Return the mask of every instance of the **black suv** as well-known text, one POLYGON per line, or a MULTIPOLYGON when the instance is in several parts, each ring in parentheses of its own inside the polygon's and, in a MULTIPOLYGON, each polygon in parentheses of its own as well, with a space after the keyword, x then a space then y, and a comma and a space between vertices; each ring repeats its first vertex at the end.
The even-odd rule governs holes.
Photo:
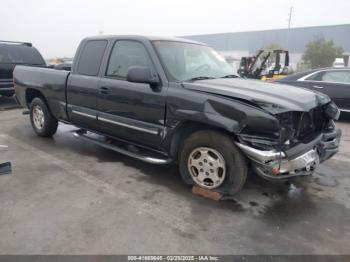
POLYGON ((0 41, 0 95, 7 96, 11 96, 14 94, 14 90, 12 80, 13 71, 16 65, 24 65, 43 66, 47 66, 43 58, 36 48, 33 47, 31 43, 4 41, 0 41))

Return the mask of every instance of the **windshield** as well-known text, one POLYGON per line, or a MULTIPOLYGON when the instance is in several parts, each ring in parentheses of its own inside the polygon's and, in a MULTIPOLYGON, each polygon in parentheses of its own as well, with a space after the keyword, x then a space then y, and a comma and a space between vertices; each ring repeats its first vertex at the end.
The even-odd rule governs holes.
POLYGON ((184 81, 199 78, 219 78, 235 74, 232 66, 226 62, 224 58, 211 48, 197 44, 179 42, 163 41, 154 41, 153 43, 160 56, 161 59, 165 67, 169 78, 176 81, 184 81))
POLYGON ((19 45, 1 45, 0 48, 0 63, 13 64, 22 64, 39 65, 43 65, 46 63, 45 62, 40 54, 35 48, 19 45))

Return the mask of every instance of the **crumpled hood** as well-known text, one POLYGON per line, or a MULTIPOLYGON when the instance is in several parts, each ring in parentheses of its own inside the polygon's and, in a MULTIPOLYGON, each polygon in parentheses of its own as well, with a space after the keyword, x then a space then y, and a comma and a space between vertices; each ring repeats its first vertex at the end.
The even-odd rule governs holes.
POLYGON ((192 82, 193 83, 184 82, 184 87, 191 90, 226 96, 235 99, 244 100, 255 104, 264 109, 272 114, 276 114, 291 111, 308 111, 311 109, 320 105, 328 103, 330 99, 327 95, 292 86, 261 81, 239 78, 231 78, 229 79, 217 79, 203 80, 192 82))

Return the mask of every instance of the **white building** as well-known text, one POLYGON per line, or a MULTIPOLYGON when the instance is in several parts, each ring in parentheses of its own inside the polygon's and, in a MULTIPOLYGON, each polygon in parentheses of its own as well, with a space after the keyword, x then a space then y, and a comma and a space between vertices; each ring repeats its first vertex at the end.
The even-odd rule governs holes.
POLYGON ((302 62, 302 58, 306 45, 311 41, 318 37, 323 37, 327 40, 333 40, 336 46, 342 47, 347 55, 345 58, 345 65, 350 65, 350 63, 348 63, 350 51, 350 24, 345 24, 343 25, 320 26, 312 27, 307 27, 286 29, 282 29, 259 31, 240 32, 202 35, 182 36, 185 38, 203 42, 211 46, 221 53, 236 61, 240 59, 241 57, 255 54, 257 50, 261 49, 271 44, 277 44, 283 48, 289 50, 290 54, 290 67, 295 70, 302 62))

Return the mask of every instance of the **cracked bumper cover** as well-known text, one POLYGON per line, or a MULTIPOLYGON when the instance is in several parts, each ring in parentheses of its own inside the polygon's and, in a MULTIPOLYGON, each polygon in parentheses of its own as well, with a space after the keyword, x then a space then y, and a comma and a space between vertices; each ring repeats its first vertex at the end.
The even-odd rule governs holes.
POLYGON ((341 130, 337 128, 330 132, 322 133, 311 141, 304 144, 302 143, 288 150, 284 151, 273 150, 269 151, 264 151, 239 143, 235 143, 251 161, 253 169, 260 175, 268 179, 278 180, 285 179, 297 176, 303 176, 312 174, 313 172, 320 163, 330 158, 338 152, 338 150, 341 134, 341 130))

